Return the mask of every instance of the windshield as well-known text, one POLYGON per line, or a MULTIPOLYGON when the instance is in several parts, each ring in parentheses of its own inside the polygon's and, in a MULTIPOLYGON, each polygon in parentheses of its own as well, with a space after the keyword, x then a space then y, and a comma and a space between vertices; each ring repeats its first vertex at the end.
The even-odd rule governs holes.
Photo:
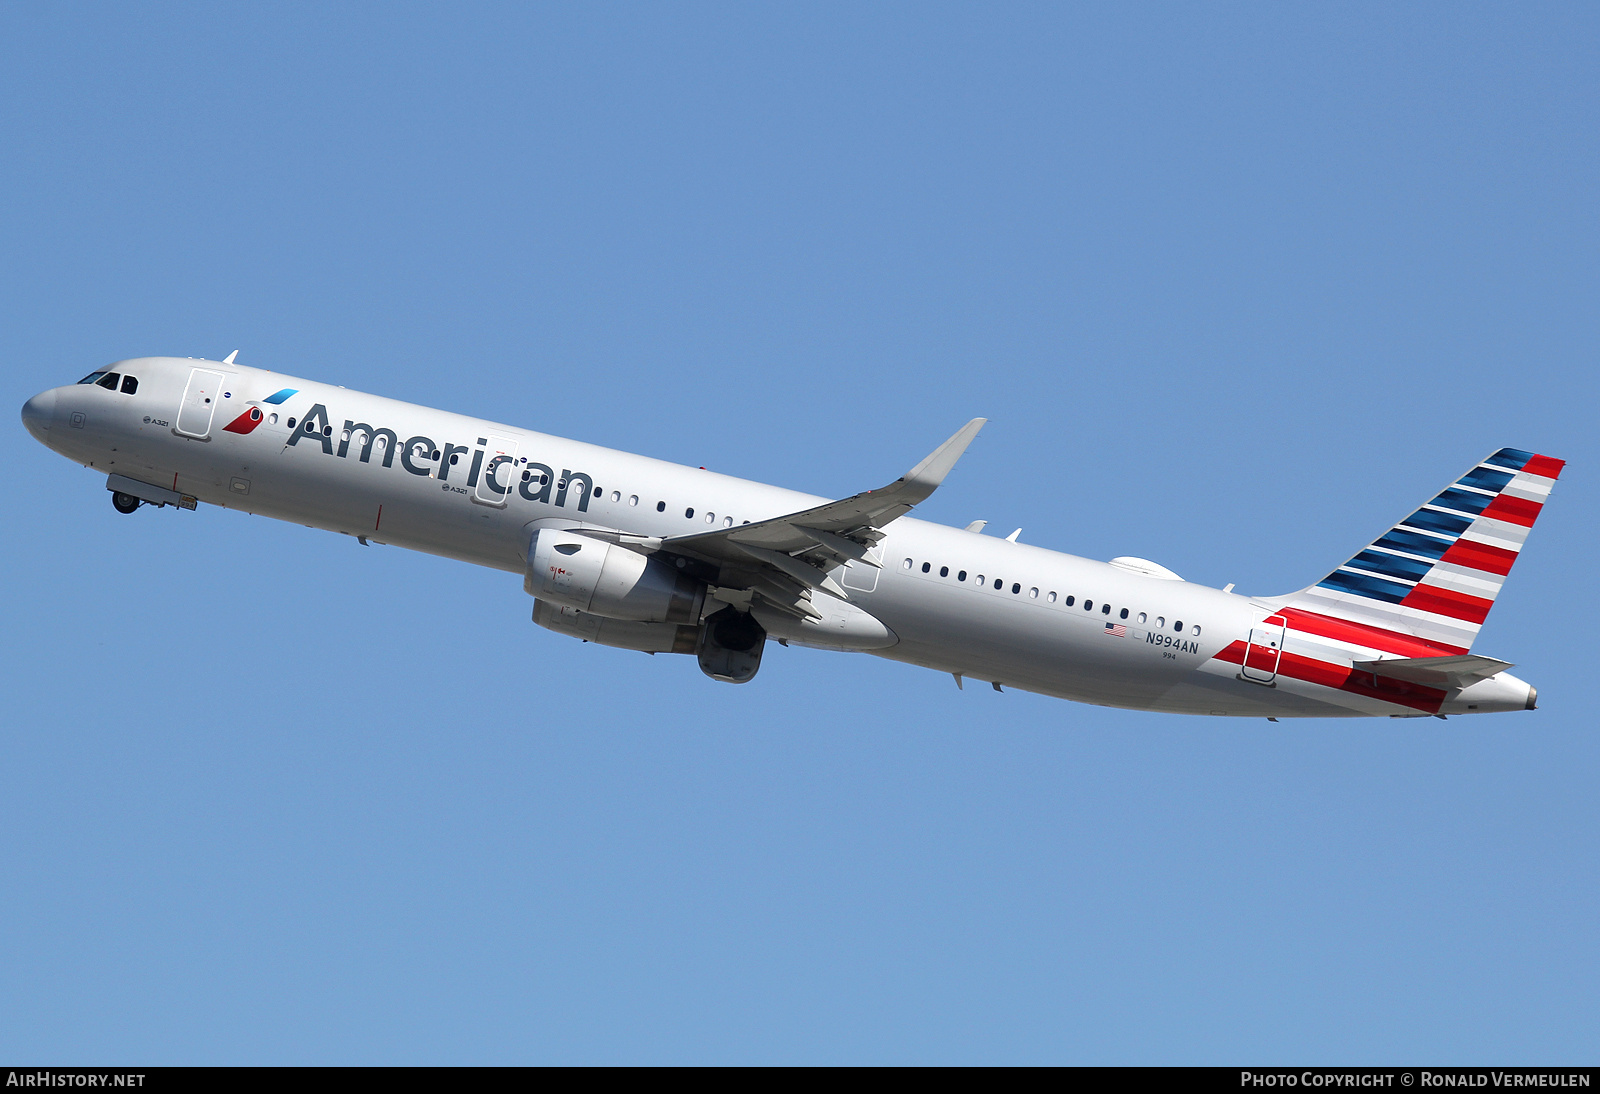
POLYGON ((93 384, 106 374, 106 370, 100 370, 91 373, 78 382, 80 384, 93 384))

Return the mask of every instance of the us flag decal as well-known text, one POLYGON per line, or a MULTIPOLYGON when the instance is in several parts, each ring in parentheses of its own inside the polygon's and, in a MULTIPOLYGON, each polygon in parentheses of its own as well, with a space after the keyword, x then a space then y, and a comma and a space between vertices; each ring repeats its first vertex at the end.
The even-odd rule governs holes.
POLYGON ((1125 624, 1111 623, 1109 622, 1104 625, 1104 632, 1107 636, 1122 637, 1127 637, 1127 628, 1125 624))

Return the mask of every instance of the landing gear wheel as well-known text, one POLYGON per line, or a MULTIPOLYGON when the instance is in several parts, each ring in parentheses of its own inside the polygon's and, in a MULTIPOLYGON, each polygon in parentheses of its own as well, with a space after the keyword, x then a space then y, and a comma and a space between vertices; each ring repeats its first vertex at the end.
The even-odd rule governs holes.
POLYGON ((113 504, 117 511, 124 514, 130 514, 139 508, 142 503, 140 499, 132 495, 122 492, 113 492, 112 497, 113 504))

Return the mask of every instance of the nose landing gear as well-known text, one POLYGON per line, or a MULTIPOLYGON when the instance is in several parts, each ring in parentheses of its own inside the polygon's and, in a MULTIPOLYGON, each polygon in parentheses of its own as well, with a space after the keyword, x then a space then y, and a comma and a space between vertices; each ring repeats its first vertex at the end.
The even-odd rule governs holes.
POLYGON ((131 514, 140 507, 142 503, 141 499, 125 492, 112 492, 112 501, 115 508, 118 512, 125 514, 131 514))

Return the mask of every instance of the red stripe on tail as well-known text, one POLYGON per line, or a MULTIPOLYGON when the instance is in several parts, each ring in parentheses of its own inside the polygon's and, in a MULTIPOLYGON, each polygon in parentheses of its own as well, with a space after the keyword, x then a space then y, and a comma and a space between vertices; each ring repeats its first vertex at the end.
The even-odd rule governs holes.
POLYGON ((1558 478, 1565 465, 1565 461, 1558 459, 1541 455, 1535 455, 1522 470, 1525 473, 1554 479, 1558 478))
POLYGON ((1542 508, 1542 503, 1512 496, 1502 493, 1496 497, 1482 513, 1481 517, 1492 518, 1528 527, 1534 524, 1542 508))
POLYGON ((1493 601, 1435 586, 1420 584, 1401 602, 1402 606, 1414 608, 1477 624, 1481 624, 1493 605, 1493 601))
POLYGON ((1277 613, 1286 618, 1290 629, 1405 657, 1424 657, 1466 653, 1468 649, 1441 643, 1432 643, 1408 634, 1295 608, 1284 608, 1277 613))
POLYGON ((1518 556, 1518 552, 1460 538, 1441 557, 1440 562, 1472 568, 1503 576, 1509 573, 1518 556))

